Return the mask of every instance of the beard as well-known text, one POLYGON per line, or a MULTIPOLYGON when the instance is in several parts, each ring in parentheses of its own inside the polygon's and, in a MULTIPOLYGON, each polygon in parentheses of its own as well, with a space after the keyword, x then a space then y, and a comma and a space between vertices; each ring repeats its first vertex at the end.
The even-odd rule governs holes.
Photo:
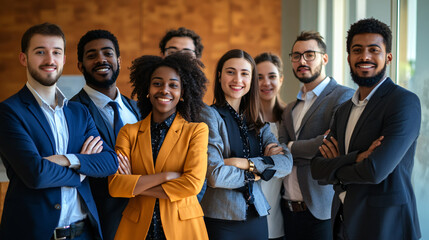
MULTIPOLYGON (((387 64, 385 63, 383 68, 380 72, 375 75, 371 77, 361 77, 350 68, 350 73, 353 80, 358 86, 367 87, 371 87, 378 83, 385 75, 387 64)), ((374 66, 377 67, 377 66, 378 65, 374 66)))
MULTIPOLYGON (((90 74, 84 66, 82 66, 83 70, 83 74, 87 85, 94 86, 98 88, 106 88, 106 89, 113 85, 116 81, 119 74, 120 69, 118 68, 115 72, 114 70, 111 78, 105 81, 99 81, 93 77, 94 76, 90 74)), ((101 64, 96 66, 97 67, 102 66, 104 65, 109 67, 113 70, 113 66, 112 66, 108 64, 101 64)))
MULTIPOLYGON (((305 84, 313 82, 316 79, 320 76, 322 68, 322 63, 315 68, 315 72, 312 76, 308 77, 298 77, 295 71, 294 69, 293 72, 296 78, 301 82, 305 84)), ((307 67, 311 69, 309 66, 299 66, 302 67, 307 67)))
POLYGON ((54 65, 44 65, 39 67, 48 66, 55 66, 59 70, 57 74, 51 73, 45 78, 35 69, 29 64, 28 65, 28 70, 30 74, 33 78, 35 80, 42 85, 47 87, 52 86, 57 82, 62 73, 63 69, 59 69, 58 66, 54 65))

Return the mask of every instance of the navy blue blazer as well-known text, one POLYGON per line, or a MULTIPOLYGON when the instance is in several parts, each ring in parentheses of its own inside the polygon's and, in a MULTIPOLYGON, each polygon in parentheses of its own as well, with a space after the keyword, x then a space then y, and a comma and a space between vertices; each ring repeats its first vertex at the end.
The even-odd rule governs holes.
POLYGON ((88 210, 88 215, 93 226, 93 231, 97 239, 101 239, 101 231, 96 207, 90 189, 88 177, 80 182, 80 174, 92 177, 105 177, 116 172, 118 167, 116 153, 108 146, 103 143, 103 152, 96 154, 79 154, 84 141, 90 136, 100 136, 87 109, 78 103, 70 102, 63 108, 67 123, 69 134, 68 153, 76 154, 80 162, 80 168, 76 170, 58 165, 43 158, 55 154, 55 141, 48 122, 35 98, 25 85, 19 92, 0 104, 0 153, 10 181, 6 195, 0 229, 0 239, 50 239, 59 221, 61 205, 61 186, 76 187, 84 208, 88 210))
POLYGON ((348 120, 353 104, 350 100, 344 103, 338 110, 334 116, 334 121, 331 127, 331 132, 338 141, 340 156, 333 159, 326 159, 320 156, 313 159, 311 163, 312 176, 320 182, 334 185, 335 192, 332 209, 332 222, 335 223, 341 202, 338 195, 343 189, 347 191, 343 207, 343 216, 345 228, 350 240, 393 239, 413 240, 421 237, 415 198, 411 182, 411 175, 413 167, 416 144, 419 133, 421 121, 421 108, 419 99, 415 94, 395 84, 388 78, 382 84, 371 98, 355 126, 350 141, 348 154, 345 156, 345 132, 348 120), (367 150, 374 140, 384 135, 384 139, 368 158, 359 163, 355 162, 358 153, 367 150))
MULTIPOLYGON (((128 203, 129 199, 123 198, 115 198, 111 197, 108 191, 108 178, 90 178, 90 183, 92 192, 99 214, 103 236, 107 240, 113 240, 122 217, 122 213, 128 203)), ((83 89, 70 100, 79 102, 87 107, 94 120, 96 126, 104 142, 113 149, 115 148, 116 138, 114 131, 110 124, 104 120, 97 107, 84 90, 83 89)), ((139 110, 138 109, 136 101, 130 99, 122 95, 121 95, 123 103, 132 111, 138 120, 141 119, 139 110)))

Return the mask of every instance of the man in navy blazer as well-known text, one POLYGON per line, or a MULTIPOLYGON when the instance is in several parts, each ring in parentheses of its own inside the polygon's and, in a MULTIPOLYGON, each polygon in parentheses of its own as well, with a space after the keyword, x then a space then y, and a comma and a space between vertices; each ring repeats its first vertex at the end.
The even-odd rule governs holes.
POLYGON ((0 153, 10 181, 5 200, 0 230, 0 239, 51 239, 64 237, 82 239, 102 239, 97 210, 90 189, 88 177, 105 177, 116 172, 118 165, 115 152, 102 142, 89 112, 81 104, 69 102, 55 85, 61 74, 65 60, 65 36, 57 25, 46 23, 29 28, 24 34, 22 40, 22 51, 19 56, 20 62, 27 70, 27 83, 19 92, 0 104, 0 153))
POLYGON ((410 178, 413 169, 415 150, 421 122, 421 110, 419 98, 413 93, 395 84, 386 75, 386 65, 392 61, 391 47, 392 35, 387 25, 373 18, 361 20, 353 24, 348 32, 347 43, 348 60, 352 77, 359 87, 352 99, 341 106, 335 114, 330 133, 320 148, 321 156, 312 159, 311 168, 313 177, 322 183, 334 185, 335 193, 333 200, 332 213, 333 232, 335 239, 365 240, 378 239, 395 239, 412 240, 421 238, 415 198, 410 178))
POLYGON ((296 100, 288 104, 283 113, 281 125, 279 129, 279 142, 287 144, 293 156, 294 164, 291 174, 287 175, 283 181, 284 190, 281 199, 286 239, 291 240, 299 239, 314 240, 332 240, 330 217, 330 209, 334 192, 330 186, 320 184, 311 177, 310 160, 316 155, 331 122, 332 116, 338 107, 353 95, 353 89, 338 84, 335 79, 326 75, 325 67, 328 62, 328 56, 323 38, 318 32, 309 31, 300 33, 293 45, 290 58, 295 76, 303 85, 297 96, 296 100))
MULTIPOLYGON (((116 82, 120 69, 120 52, 117 38, 111 32, 104 30, 91 30, 82 36, 78 44, 78 67, 85 77, 86 84, 80 92, 70 100, 82 103, 87 107, 104 142, 113 149, 115 148, 116 138, 114 110, 110 104, 114 101, 118 106, 118 111, 122 124, 134 123, 140 120, 140 114, 136 102, 120 94, 119 90, 116 86, 116 82)), ((90 183, 92 192, 99 214, 103 236, 107 240, 113 240, 122 217, 122 213, 128 203, 128 199, 122 198, 114 198, 109 195, 108 188, 107 178, 90 178, 90 183)))

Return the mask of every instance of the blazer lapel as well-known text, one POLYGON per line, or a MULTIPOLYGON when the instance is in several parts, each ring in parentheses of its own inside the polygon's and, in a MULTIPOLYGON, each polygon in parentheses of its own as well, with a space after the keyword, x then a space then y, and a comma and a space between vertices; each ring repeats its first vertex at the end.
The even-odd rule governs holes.
POLYGON ((141 122, 137 138, 137 146, 135 146, 139 149, 140 157, 142 164, 148 175, 151 174, 155 174, 155 168, 154 168, 152 152, 151 137, 150 126, 151 114, 150 114, 141 122))
POLYGON ((164 166, 171 151, 176 144, 180 136, 182 127, 185 122, 185 120, 181 117, 179 113, 178 112, 172 124, 169 129, 162 145, 159 152, 156 160, 155 171, 157 173, 161 172, 164 166))
POLYGON ((285 112, 285 119, 282 120, 285 121, 286 125, 286 129, 288 133, 289 139, 289 141, 296 141, 296 137, 293 120, 292 113, 293 109, 294 109, 298 102, 298 100, 297 100, 292 103, 287 105, 286 109, 284 110, 285 112))
POLYGON ((140 113, 136 104, 134 103, 136 102, 132 102, 132 100, 125 97, 126 96, 121 95, 122 100, 125 106, 134 114, 138 121, 139 119, 140 121, 140 113))
POLYGON ((31 112, 41 127, 48 137, 50 141, 50 145, 52 146, 52 151, 55 155, 55 142, 52 131, 47 120, 38 103, 30 91, 25 85, 24 87, 20 92, 20 97, 23 103, 27 105, 27 109, 31 112))

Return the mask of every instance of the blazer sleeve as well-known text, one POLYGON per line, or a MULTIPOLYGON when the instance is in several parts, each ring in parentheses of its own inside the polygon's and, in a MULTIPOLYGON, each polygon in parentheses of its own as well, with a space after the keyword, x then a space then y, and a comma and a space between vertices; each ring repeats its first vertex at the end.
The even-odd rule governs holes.
POLYGON ((0 149, 1 157, 6 166, 9 178, 17 176, 28 188, 39 189, 68 186, 71 187, 76 187, 80 186, 80 176, 72 169, 60 166, 45 159, 41 156, 36 146, 35 141, 26 129, 31 128, 37 123, 28 123, 17 114, 16 109, 13 110, 10 106, 4 103, 0 103, 0 149), (11 172, 9 168, 13 169, 11 172))
MULTIPOLYGON (((141 175, 139 174, 123 175, 116 172, 115 174, 108 177, 108 182, 109 192, 112 197, 116 197, 129 198, 136 197, 133 193, 136 185, 141 175)), ((135 133, 130 128, 131 125, 124 125, 118 134, 115 147, 116 151, 127 157, 132 162, 131 154, 133 143, 137 135, 137 128, 135 133)))
POLYGON ((272 143, 275 143, 283 147, 284 154, 280 154, 271 156, 270 157, 273 161, 273 163, 267 163, 262 157, 258 157, 250 158, 251 161, 255 164, 255 168, 261 173, 268 169, 275 170, 273 177, 280 178, 284 177, 291 172, 293 164, 293 159, 291 154, 288 148, 284 144, 280 145, 273 133, 272 133, 268 124, 265 124, 261 131, 260 129, 263 143, 263 151, 266 146, 272 143))
POLYGON ((216 110, 207 106, 203 109, 201 116, 204 122, 208 125, 209 129, 208 155, 207 178, 207 185, 213 188, 217 188, 234 189, 239 188, 245 185, 244 169, 242 170, 233 166, 224 165, 224 153, 227 158, 229 149, 225 149, 225 141, 228 141, 226 126, 223 120, 216 110))
POLYGON ((204 183, 207 169, 207 150, 209 130, 205 123, 194 124, 195 126, 187 151, 185 161, 183 172, 179 178, 166 182, 161 185, 166 194, 172 202, 180 200, 184 198, 197 195, 201 190, 204 183))
MULTIPOLYGON (((405 158, 414 158, 409 151, 413 151, 419 134, 421 122, 421 108, 419 99, 415 94, 408 92, 404 94, 388 98, 389 103, 383 117, 383 123, 380 136, 385 136, 380 146, 375 149, 370 156, 359 163, 355 163, 341 167, 336 173, 336 177, 344 184, 357 183, 370 183, 377 184, 386 179, 389 174, 393 172, 400 162, 405 158)), ((364 151, 368 149, 361 149, 364 151)))
MULTIPOLYGON (((117 171, 118 167, 118 162, 116 154, 107 144, 103 142, 103 148, 100 153, 92 154, 75 154, 78 158, 80 162, 80 168, 76 170, 78 173, 92 177, 106 177, 113 174, 117 171)), ((84 118, 84 122, 86 122, 85 137, 84 141, 91 136, 95 137, 100 136, 93 119, 90 114, 88 108, 81 106, 81 110, 85 112, 84 118)), ((74 141, 74 138, 69 140, 74 141)))

